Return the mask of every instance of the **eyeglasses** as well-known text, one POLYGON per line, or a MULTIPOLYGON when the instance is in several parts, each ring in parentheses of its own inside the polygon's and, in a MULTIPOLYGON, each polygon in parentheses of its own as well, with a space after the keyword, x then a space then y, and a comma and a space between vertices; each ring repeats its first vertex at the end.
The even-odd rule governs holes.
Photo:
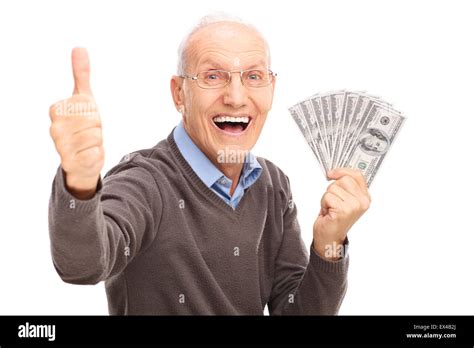
POLYGON ((205 89, 215 89, 224 87, 230 83, 233 73, 239 73, 243 85, 247 87, 264 87, 270 85, 273 81, 277 74, 268 69, 249 69, 251 70, 234 71, 216 70, 212 70, 200 72, 195 76, 183 75, 181 77, 190 79, 197 82, 198 86, 205 89))

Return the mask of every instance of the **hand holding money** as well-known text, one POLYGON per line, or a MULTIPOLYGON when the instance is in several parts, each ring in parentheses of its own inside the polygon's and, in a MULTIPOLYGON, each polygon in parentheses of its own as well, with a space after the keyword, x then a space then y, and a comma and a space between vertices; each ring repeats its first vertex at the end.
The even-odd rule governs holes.
POLYGON ((290 112, 318 161, 327 179, 334 180, 329 186, 321 201, 321 210, 313 226, 314 248, 320 255, 333 260, 338 258, 338 252, 350 228, 370 206, 370 197, 368 189, 406 118, 390 104, 377 97, 359 92, 351 92, 342 90, 329 93, 316 94, 291 107, 290 112))
POLYGON ((313 227, 313 231, 314 249, 322 256, 328 259, 334 260, 340 257, 338 250, 342 245, 350 228, 367 210, 370 207, 371 199, 365 178, 359 170, 341 168, 328 172, 328 178, 334 180, 328 187, 321 200, 321 209, 313 227))
POLYGON ((94 196, 104 161, 104 151, 102 141, 102 127, 97 106, 93 97, 89 82, 90 72, 90 66, 87 50, 80 48, 75 48, 72 52, 72 65, 75 84, 72 97, 58 102, 52 105, 49 112, 52 123, 50 129, 50 133, 61 159, 61 166, 66 175, 66 187, 74 196, 80 199, 87 199, 94 196))

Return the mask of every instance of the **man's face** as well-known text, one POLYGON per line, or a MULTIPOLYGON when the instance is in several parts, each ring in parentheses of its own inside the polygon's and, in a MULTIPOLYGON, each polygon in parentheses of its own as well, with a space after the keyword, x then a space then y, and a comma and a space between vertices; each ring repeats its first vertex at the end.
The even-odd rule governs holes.
MULTIPOLYGON (((250 151, 256 143, 272 104, 274 83, 263 87, 247 87, 242 84, 239 73, 233 73, 230 83, 225 87, 214 89, 204 89, 198 86, 196 82, 188 79, 181 80, 182 86, 181 92, 182 102, 185 108, 183 120, 185 129, 196 144, 206 155, 210 160, 217 164, 217 155, 223 151, 250 151), (219 122, 219 116, 221 122, 223 117, 243 117, 243 121, 248 120, 248 124, 241 122, 237 124, 219 122)), ((236 23, 215 23, 200 30, 192 36, 188 48, 186 74, 194 76, 203 71, 214 70, 224 70, 229 71, 253 69, 269 69, 268 54, 267 49, 263 40, 255 31, 243 25, 236 23)))

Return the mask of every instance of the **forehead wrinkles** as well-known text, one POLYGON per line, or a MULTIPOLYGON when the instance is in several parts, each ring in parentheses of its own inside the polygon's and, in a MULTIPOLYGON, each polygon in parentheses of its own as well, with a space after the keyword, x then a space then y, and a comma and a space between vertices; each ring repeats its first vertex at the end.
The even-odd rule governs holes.
POLYGON ((218 63, 224 67, 226 66, 231 67, 242 65, 264 64, 265 66, 267 63, 267 58, 264 51, 258 50, 253 50, 238 52, 225 50, 221 48, 208 48, 195 53, 193 61, 193 65, 198 66, 208 63, 214 64, 218 63))

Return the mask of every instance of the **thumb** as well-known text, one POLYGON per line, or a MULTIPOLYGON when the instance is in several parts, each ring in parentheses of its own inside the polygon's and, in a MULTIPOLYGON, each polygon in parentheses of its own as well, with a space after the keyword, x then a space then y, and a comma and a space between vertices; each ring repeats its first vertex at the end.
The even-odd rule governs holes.
POLYGON ((76 47, 72 51, 72 67, 74 79, 74 90, 73 94, 83 94, 92 96, 92 93, 90 85, 90 65, 88 53, 85 48, 76 47))

